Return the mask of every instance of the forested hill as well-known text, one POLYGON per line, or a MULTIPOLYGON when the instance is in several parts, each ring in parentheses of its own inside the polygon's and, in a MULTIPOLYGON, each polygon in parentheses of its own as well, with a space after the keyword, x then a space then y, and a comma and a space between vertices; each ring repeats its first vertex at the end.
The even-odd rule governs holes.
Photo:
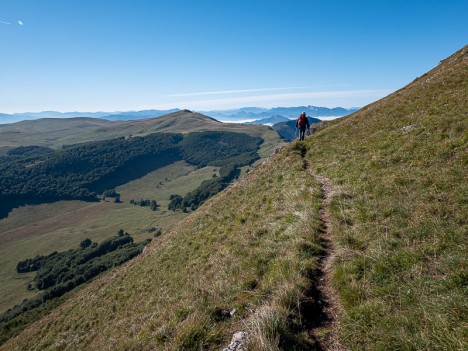
POLYGON ((96 200, 96 194, 141 177, 151 171, 179 160, 184 160, 195 166, 217 165, 227 170, 225 174, 230 174, 239 167, 247 165, 259 158, 257 152, 263 140, 243 133, 223 132, 197 132, 185 135, 156 133, 144 137, 124 138, 81 144, 56 151, 43 147, 20 147, 9 151, 6 156, 0 157, 0 217, 6 216, 12 208, 22 204, 47 202, 68 199, 77 199, 91 201, 96 200))

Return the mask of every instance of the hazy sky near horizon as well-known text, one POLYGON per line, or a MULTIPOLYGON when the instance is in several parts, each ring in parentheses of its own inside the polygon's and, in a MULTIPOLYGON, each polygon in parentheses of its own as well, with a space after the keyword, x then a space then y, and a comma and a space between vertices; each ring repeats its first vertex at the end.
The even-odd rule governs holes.
POLYGON ((85 0, 75 1, 53 0, 0 0, 0 113, 52 110, 61 111, 107 111, 180 108, 199 110, 222 109, 250 106, 270 107, 308 105, 335 107, 363 106, 404 86, 468 43, 468 0, 339 0, 197 0, 138 0, 85 0))

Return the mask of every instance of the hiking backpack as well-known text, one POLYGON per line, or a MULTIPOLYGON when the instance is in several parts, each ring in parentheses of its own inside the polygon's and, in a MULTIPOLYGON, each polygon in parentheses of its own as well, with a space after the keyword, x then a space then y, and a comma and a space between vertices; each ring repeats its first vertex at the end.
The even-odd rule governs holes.
POLYGON ((307 117, 301 114, 299 117, 298 122, 298 126, 301 127, 305 127, 307 123, 307 119, 306 119, 307 117))

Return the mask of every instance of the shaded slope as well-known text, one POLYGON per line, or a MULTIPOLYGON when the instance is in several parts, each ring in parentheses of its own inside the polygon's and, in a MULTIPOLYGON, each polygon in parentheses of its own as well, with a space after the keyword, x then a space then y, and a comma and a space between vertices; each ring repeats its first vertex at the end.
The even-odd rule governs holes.
POLYGON ((342 342, 355 350, 389 350, 406 349, 445 350, 466 349, 467 308, 466 303, 466 243, 468 203, 468 191, 466 179, 468 156, 468 46, 443 61, 436 68, 402 89, 377 102, 365 107, 352 115, 330 123, 307 141, 311 166, 317 173, 327 176, 339 191, 332 199, 330 206, 331 222, 329 226, 337 250, 332 280, 339 293, 345 312, 339 333, 342 342))
POLYGON ((53 313, 24 331, 21 335, 2 346, 1 350, 38 349, 56 349, 122 350, 126 349, 215 350, 226 344, 233 332, 246 327, 246 318, 250 337, 256 350, 271 350, 281 346, 306 348, 314 344, 310 337, 292 332, 291 325, 299 322, 294 313, 310 283, 308 278, 316 269, 320 252, 318 211, 321 193, 318 184, 305 174, 303 161, 298 151, 288 149, 252 172, 243 180, 207 202, 195 213, 153 244, 142 256, 102 278, 76 294, 66 303, 53 313), (267 331, 273 327, 273 335, 267 331))

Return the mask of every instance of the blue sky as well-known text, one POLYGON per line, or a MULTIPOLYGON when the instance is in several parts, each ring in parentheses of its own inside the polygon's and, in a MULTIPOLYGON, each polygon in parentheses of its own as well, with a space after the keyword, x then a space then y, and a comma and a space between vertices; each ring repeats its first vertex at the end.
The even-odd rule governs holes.
POLYGON ((468 0, 376 0, 372 1, 294 0, 199 0, 195 1, 175 0, 132 1, 128 0, 0 0, 0 112, 7 113, 50 110, 65 111, 106 111, 179 108, 202 110, 257 106, 267 107, 309 105, 333 107, 363 106, 384 96, 410 82, 468 43, 468 0))

